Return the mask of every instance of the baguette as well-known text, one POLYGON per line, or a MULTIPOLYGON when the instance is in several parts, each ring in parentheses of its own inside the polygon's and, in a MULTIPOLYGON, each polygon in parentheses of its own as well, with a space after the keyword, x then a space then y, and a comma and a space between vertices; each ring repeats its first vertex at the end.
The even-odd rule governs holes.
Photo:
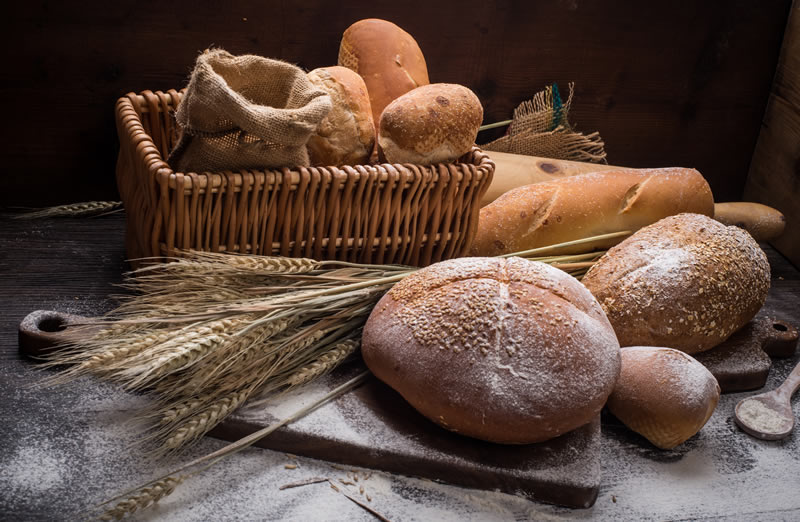
MULTIPOLYGON (((697 170, 685 168, 664 168, 660 169, 625 169, 587 174, 519 187, 508 192, 480 210, 478 228, 470 252, 473 256, 496 256, 613 232, 628 230, 632 232, 668 216, 686 212, 714 216, 713 196, 707 182, 697 170)), ((593 249, 610 247, 620 239, 612 239, 565 249, 563 253, 584 252, 593 249)))

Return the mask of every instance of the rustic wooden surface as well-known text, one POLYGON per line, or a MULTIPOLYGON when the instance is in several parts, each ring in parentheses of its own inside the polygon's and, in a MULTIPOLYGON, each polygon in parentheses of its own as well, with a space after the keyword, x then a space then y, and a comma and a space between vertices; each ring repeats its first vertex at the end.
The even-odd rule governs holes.
POLYGON ((800 3, 795 2, 788 23, 774 83, 751 164, 744 192, 744 199, 763 203, 774 207, 783 212, 787 220, 786 229, 782 237, 774 242, 776 248, 792 261, 795 266, 800 266, 800 3))
MULTIPOLYGON (((89 0, 80 4, 36 1, 12 3, 0 21, 1 46, 7 50, 0 78, 5 105, 5 123, 0 131, 4 167, 0 181, 0 205, 41 206, 68 202, 116 198, 113 174, 117 145, 112 113, 116 99, 127 92, 183 87, 198 51, 218 45, 236 54, 253 53, 286 59, 307 69, 334 64, 343 29, 360 18, 377 17, 393 20, 416 37, 425 53, 432 81, 461 83, 474 89, 484 104, 486 123, 507 119, 515 106, 551 82, 577 84, 571 117, 580 131, 599 131, 606 142, 609 162, 635 167, 676 166, 696 167, 707 176, 719 201, 739 200, 772 80, 791 0, 663 1, 542 0, 538 1, 388 2, 307 0, 303 2, 232 0, 223 4, 182 0, 174 2, 137 1, 101 2, 89 0)), ((490 131, 478 141, 498 136, 490 131)))
MULTIPOLYGON (((88 379, 56 389, 31 387, 46 374, 17 353, 17 326, 26 313, 41 308, 88 315, 101 313, 113 306, 109 297, 125 268, 123 214, 100 218, 13 221, 0 217, 0 398, 0 520, 60 520, 108 496, 166 471, 169 464, 148 462, 133 443, 130 416, 144 399, 88 379)), ((610 416, 603 417, 603 476, 598 501, 589 511, 558 508, 495 492, 473 490, 388 474, 359 471, 360 482, 372 499, 370 505, 392 520, 426 519, 447 520, 518 520, 563 518, 601 520, 689 519, 740 520, 788 520, 800 517, 800 498, 796 493, 796 478, 800 473, 800 432, 777 444, 753 440, 733 426, 732 407, 747 394, 730 394, 723 397, 709 424, 696 436, 672 451, 658 451, 610 416)), ((283 453, 254 449, 226 460, 190 482, 154 509, 141 515, 144 520, 286 519, 372 520, 371 516, 324 483, 280 491, 279 485, 326 476, 357 497, 359 488, 345 485, 338 480, 353 481, 353 471, 311 459, 288 457, 283 453)), ((763 312, 795 325, 800 324, 800 273, 775 251, 767 246, 774 283, 763 312)), ((800 357, 797 353, 793 358, 775 360, 766 389, 777 387, 800 357)), ((207 437, 185 455, 188 460, 219 448, 223 443, 207 437)), ((794 399, 795 414, 800 413, 800 400, 794 399)))

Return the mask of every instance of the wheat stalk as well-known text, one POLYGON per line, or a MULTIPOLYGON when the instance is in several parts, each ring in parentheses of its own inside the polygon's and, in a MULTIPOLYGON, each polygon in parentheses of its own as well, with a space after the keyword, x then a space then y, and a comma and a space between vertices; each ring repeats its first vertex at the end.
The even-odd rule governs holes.
POLYGON ((168 473, 150 481, 135 489, 124 492, 95 506, 96 509, 124 498, 100 516, 103 520, 119 519, 130 513, 134 513, 137 509, 151 505, 172 493, 185 480, 204 471, 221 460, 256 443, 281 427, 297 420, 359 385, 369 376, 369 371, 364 371, 331 391, 318 400, 298 410, 291 415, 220 449, 190 462, 168 473))
POLYGON ((92 201, 61 205, 21 213, 13 216, 14 219, 33 219, 57 217, 83 217, 104 214, 122 208, 122 202, 118 201, 92 201))

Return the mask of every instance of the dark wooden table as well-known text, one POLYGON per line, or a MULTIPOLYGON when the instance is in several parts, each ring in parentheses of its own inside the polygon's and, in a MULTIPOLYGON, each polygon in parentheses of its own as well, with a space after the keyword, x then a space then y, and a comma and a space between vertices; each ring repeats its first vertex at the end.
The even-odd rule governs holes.
MULTIPOLYGON (((800 435, 796 432, 785 441, 769 442, 754 440, 737 429, 732 420, 733 405, 749 393, 725 394, 708 424, 694 437, 673 451, 657 450, 609 416, 603 418, 603 483, 596 505, 588 510, 570 510, 536 503, 506 494, 465 489, 419 479, 341 468, 319 461, 258 449, 248 450, 213 467, 141 517, 176 520, 273 519, 372 520, 372 516, 324 483, 282 490, 278 486, 317 477, 328 477, 346 490, 357 474, 373 507, 392 520, 425 519, 450 520, 514 520, 550 518, 665 520, 692 519, 800 520, 800 435)), ((110 297, 126 269, 123 214, 97 218, 21 221, 0 217, 0 444, 0 520, 64 519, 116 492, 136 485, 178 463, 151 462, 133 445, 135 429, 125 423, 144 399, 87 379, 54 389, 35 385, 49 373, 17 354, 17 325, 26 314, 37 309, 51 309, 94 316, 113 307, 110 297)), ((773 286, 763 312, 800 326, 800 273, 771 248, 765 246, 773 271, 773 286)), ((773 388, 786 377, 800 356, 775 361, 766 388, 773 388)), ((222 446, 222 442, 206 437, 183 458, 197 456, 222 446)), ((800 400, 794 399, 795 415, 800 414, 800 400)))

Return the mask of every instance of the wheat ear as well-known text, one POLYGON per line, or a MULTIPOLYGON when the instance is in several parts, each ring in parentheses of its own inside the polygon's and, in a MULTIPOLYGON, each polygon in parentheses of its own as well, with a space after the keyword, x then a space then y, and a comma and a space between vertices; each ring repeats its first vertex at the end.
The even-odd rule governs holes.
POLYGON ((157 502, 164 497, 172 493, 176 487, 182 483, 188 476, 185 475, 176 477, 168 477, 161 480, 150 486, 143 488, 136 494, 120 502, 113 507, 102 514, 99 518, 105 521, 109 521, 113 519, 118 520, 122 519, 127 514, 131 514, 135 512, 139 509, 143 509, 157 502))
MULTIPOLYGON (((369 371, 364 371, 336 388, 318 400, 287 417, 203 457, 198 458, 160 477, 148 482, 139 488, 133 489, 97 505, 95 509, 120 499, 125 499, 104 513, 115 513, 105 520, 113 518, 121 518, 141 507, 147 507, 135 502, 130 504, 131 499, 138 498, 146 489, 159 485, 163 488, 158 490, 157 501, 172 493, 178 485, 187 478, 199 473, 218 462, 223 458, 229 456, 250 446, 287 424, 294 422, 323 405, 361 384, 370 375, 369 371), (184 474, 186 470, 199 467, 202 463, 206 466, 190 473, 184 474), (173 486, 167 489, 166 485, 173 486)), ((153 501, 146 505, 152 505, 153 501)))
POLYGON ((289 377, 287 384, 289 388, 294 388, 308 383, 317 378, 327 374, 337 366, 356 350, 361 342, 351 339, 334 344, 329 351, 325 353, 308 366, 304 367, 289 377))
POLYGON ((118 201, 90 201, 49 207, 15 215, 13 219, 32 219, 58 217, 82 217, 96 215, 105 213, 122 208, 122 202, 118 201))

